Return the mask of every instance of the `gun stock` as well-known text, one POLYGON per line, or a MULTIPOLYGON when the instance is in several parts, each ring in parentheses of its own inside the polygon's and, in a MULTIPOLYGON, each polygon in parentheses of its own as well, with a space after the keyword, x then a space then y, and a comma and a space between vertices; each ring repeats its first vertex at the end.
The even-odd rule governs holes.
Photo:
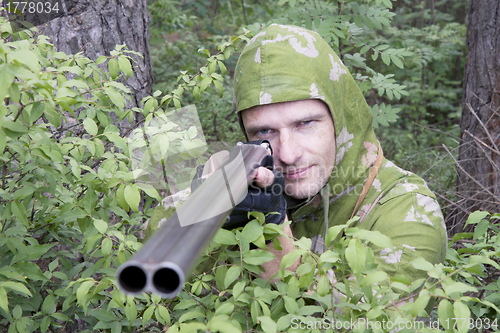
POLYGON ((240 202, 246 196, 248 187, 253 180, 254 170, 261 165, 263 158, 268 155, 271 148, 268 140, 263 140, 253 144, 239 144, 231 149, 229 159, 220 169, 219 173, 211 176, 194 192, 144 245, 133 257, 119 267, 117 271, 117 282, 120 289, 125 293, 131 295, 138 295, 144 292, 156 293, 165 298, 174 298, 183 287, 187 278, 203 253, 236 204, 240 202))

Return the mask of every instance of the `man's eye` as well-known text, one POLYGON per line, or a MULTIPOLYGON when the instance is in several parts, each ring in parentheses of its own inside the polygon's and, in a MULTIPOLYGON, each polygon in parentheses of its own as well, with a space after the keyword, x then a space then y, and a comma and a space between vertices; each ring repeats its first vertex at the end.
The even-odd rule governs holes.
POLYGON ((314 121, 312 120, 309 120, 301 122, 301 125, 307 125, 312 123, 314 121))
POLYGON ((262 135, 269 134, 270 132, 270 130, 268 129, 262 129, 264 130, 259 130, 258 133, 262 135))

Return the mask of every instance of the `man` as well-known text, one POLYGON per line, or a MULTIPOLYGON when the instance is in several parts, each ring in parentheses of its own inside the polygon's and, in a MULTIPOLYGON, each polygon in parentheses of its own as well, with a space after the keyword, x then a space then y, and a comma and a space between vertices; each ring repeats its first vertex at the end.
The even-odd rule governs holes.
MULTIPOLYGON (((328 227, 347 222, 352 215, 360 216, 359 227, 380 232, 390 237, 395 248, 382 250, 375 254, 379 267, 391 274, 402 273, 415 280, 421 273, 408 264, 419 255, 432 263, 444 262, 447 240, 443 217, 434 195, 420 177, 399 168, 384 158, 372 127, 372 114, 355 81, 330 47, 317 33, 301 28, 274 24, 255 36, 243 50, 236 67, 234 88, 235 102, 243 130, 249 141, 267 139, 271 143, 276 168, 284 175, 286 196, 290 196, 287 215, 291 222, 291 232, 295 238, 306 237, 313 239, 313 249, 321 253, 325 230, 323 202, 327 201, 328 227), (368 191, 363 197, 363 188, 368 191)), ((267 178, 258 174, 257 181, 267 178)))
MULTIPOLYGON (((380 232, 391 238, 394 247, 375 251, 376 260, 381 268, 390 274, 403 273, 413 280, 426 273, 414 269, 409 263, 420 255, 431 263, 444 262, 447 238, 442 214, 434 195, 427 187, 425 181, 410 172, 401 169, 385 159, 372 127, 372 114, 355 81, 329 45, 316 33, 302 28, 273 24, 255 36, 244 49, 238 61, 235 72, 234 97, 242 128, 249 141, 267 139, 273 148, 274 168, 284 176, 284 193, 288 207, 277 223, 287 218, 292 224, 284 229, 288 235, 296 238, 307 237, 313 239, 313 250, 322 253, 325 230, 333 225, 344 224, 353 216, 360 216, 359 227, 380 232), (324 222, 325 210, 328 222, 324 222)), ((279 267, 279 260, 294 247, 289 239, 282 237, 283 251, 276 251, 271 244, 270 249, 278 258, 265 264, 263 278, 270 279, 279 267)), ((254 183, 263 188, 273 183, 276 173, 264 168, 258 168, 254 183)), ((242 211, 252 211, 254 207, 242 207, 242 211)), ((274 205, 267 210, 272 213, 274 205)))

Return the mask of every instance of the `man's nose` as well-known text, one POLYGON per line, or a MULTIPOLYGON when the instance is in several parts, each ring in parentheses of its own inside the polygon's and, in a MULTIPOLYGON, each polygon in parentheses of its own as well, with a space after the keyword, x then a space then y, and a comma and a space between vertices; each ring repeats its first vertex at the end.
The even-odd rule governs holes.
POLYGON ((300 149, 298 143, 294 141, 293 137, 287 132, 281 132, 279 138, 279 145, 277 155, 278 155, 278 159, 282 164, 287 165, 293 165, 297 160, 300 156, 300 149))

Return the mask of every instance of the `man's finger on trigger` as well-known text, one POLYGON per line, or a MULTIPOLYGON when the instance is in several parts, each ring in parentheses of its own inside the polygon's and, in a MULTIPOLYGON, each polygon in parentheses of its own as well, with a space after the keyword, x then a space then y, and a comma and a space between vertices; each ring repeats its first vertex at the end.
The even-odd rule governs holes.
POLYGON ((274 175, 272 171, 264 167, 259 167, 256 174, 255 179, 255 184, 260 187, 263 188, 272 185, 272 184, 274 180, 274 175))

